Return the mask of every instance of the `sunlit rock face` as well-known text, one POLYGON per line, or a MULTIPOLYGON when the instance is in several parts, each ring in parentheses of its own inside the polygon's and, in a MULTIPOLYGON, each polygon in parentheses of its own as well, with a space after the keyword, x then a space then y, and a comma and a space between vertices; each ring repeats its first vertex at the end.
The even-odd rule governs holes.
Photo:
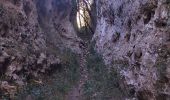
POLYGON ((165 99, 170 98, 170 85, 169 87, 170 79, 169 75, 170 49, 170 4, 169 0, 97 0, 97 26, 95 34, 93 38, 96 42, 96 48, 98 52, 102 54, 105 61, 107 65, 113 66, 119 72, 122 77, 122 82, 124 82, 127 86, 131 87, 135 92, 131 94, 135 96, 142 100, 160 100, 161 98, 165 99), (121 63, 120 61, 124 62, 128 62, 123 66, 119 66, 118 62, 121 63))

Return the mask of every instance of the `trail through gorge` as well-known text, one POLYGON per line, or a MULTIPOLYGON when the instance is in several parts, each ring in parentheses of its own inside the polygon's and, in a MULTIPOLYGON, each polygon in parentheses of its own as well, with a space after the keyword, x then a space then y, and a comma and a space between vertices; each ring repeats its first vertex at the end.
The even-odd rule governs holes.
POLYGON ((84 46, 84 44, 81 44, 82 52, 80 55, 80 73, 79 71, 80 75, 80 78, 76 85, 74 86, 73 87, 70 91, 66 97, 66 100, 82 100, 83 98, 83 86, 86 82, 88 79, 87 63, 87 60, 86 59, 89 53, 88 45, 86 41, 84 46))
POLYGON ((63 65, 61 70, 57 70, 50 76, 46 76, 46 77, 41 80, 43 80, 42 84, 38 84, 33 81, 29 80, 32 81, 19 93, 17 98, 13 100, 122 100, 124 94, 123 94, 118 85, 118 80, 117 82, 118 77, 114 70, 111 71, 111 73, 107 73, 108 71, 104 63, 102 58, 98 53, 97 54, 93 48, 93 43, 84 42, 80 42, 80 47, 82 50, 81 54, 77 55, 78 54, 74 54, 69 51, 65 52, 61 54, 67 63, 65 64, 67 65, 63 65))

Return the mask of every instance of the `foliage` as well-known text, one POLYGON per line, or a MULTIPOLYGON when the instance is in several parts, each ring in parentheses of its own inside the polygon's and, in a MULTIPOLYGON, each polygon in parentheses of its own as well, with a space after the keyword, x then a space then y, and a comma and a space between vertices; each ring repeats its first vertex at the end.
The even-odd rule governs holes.
POLYGON ((101 56, 97 53, 95 51, 92 46, 90 49, 90 54, 88 58, 87 59, 87 64, 89 75, 89 79, 84 86, 84 90, 85 100, 105 100, 112 99, 114 96, 114 99, 122 99, 123 95, 120 90, 119 83, 119 76, 114 69, 110 69, 110 72, 105 65, 101 56))
POLYGON ((44 79, 46 81, 42 83, 44 84, 38 84, 31 81, 30 82, 17 96, 16 100, 21 100, 25 99, 26 96, 30 95, 36 100, 63 100, 68 91, 69 91, 74 83, 78 80, 80 75, 79 74, 79 65, 77 60, 77 56, 74 54, 69 50, 65 50, 60 52, 62 63, 62 68, 60 70, 56 70, 51 76, 45 76, 44 79))

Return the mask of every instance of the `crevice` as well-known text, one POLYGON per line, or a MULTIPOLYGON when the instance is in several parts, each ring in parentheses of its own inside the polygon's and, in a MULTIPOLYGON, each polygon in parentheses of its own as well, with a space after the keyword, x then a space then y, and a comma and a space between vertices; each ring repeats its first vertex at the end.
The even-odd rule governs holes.
POLYGON ((92 3, 91 4, 89 0, 85 0, 83 1, 78 1, 73 3, 72 12, 70 16, 70 19, 74 20, 72 21, 71 21, 73 25, 75 30, 76 30, 78 37, 79 37, 83 40, 88 41, 92 39, 96 26, 96 6, 95 1, 92 3))

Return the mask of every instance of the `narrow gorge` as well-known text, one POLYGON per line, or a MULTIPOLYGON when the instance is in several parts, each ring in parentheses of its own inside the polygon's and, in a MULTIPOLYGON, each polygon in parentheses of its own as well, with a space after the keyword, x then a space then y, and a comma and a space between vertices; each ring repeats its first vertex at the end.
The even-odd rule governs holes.
POLYGON ((0 100, 170 100, 170 0, 0 0, 0 100))

